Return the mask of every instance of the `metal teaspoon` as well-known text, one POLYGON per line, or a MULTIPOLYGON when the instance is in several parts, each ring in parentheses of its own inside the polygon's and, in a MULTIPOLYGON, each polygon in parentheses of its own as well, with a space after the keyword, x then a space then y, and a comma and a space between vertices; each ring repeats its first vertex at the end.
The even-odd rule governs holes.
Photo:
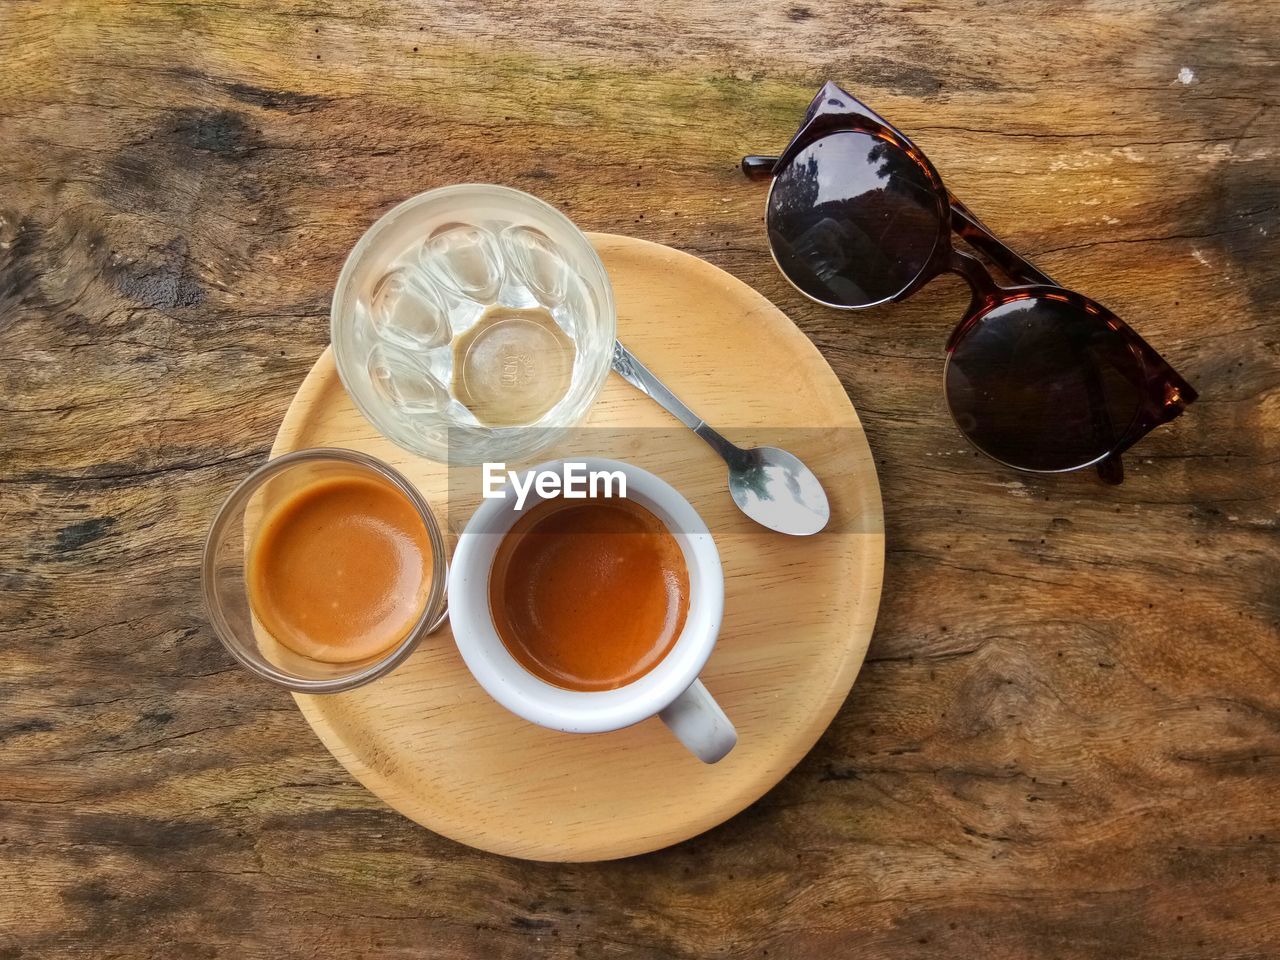
POLYGON ((705 441, 723 458, 729 467, 728 480, 731 496, 743 513, 761 525, 784 534, 803 536, 815 534, 824 528, 830 517, 829 503, 820 482, 808 467, 792 454, 774 447, 759 447, 745 450, 733 444, 712 428, 677 397, 620 342, 615 340, 611 366, 623 379, 653 399, 705 441))

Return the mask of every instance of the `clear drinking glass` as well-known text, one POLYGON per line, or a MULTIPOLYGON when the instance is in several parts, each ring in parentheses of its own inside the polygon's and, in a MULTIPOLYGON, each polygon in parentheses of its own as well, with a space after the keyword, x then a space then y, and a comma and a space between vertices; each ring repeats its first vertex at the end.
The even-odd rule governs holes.
POLYGON ((445 546, 438 524, 427 502, 403 476, 381 461, 355 451, 317 448, 283 455, 259 467, 233 490, 215 517, 204 549, 202 583, 206 605, 215 630, 230 653, 249 670, 288 689, 308 693, 328 693, 352 689, 387 673, 409 656, 423 637, 433 631, 444 618, 447 569, 445 546), (246 564, 262 523, 274 507, 296 491, 324 479, 354 476, 368 477, 393 486, 409 500, 424 525, 432 551, 431 563, 432 577, 424 609, 407 636, 396 645, 364 661, 336 664, 310 659, 279 643, 254 615, 247 591, 246 564))
POLYGON ((339 374, 356 407, 384 435, 406 449, 435 461, 461 464, 525 459, 536 455, 584 417, 607 379, 616 328, 615 304, 606 271, 586 236, 565 215, 528 194, 502 186, 465 184, 428 191, 402 203, 378 220, 354 247, 341 271, 332 303, 331 334, 339 374))

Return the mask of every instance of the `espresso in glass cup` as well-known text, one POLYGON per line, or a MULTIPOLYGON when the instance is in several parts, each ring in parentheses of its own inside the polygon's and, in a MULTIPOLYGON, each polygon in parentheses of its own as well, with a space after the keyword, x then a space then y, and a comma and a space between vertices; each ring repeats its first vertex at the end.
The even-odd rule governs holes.
POLYGON ((214 520, 204 552, 203 588, 211 619, 220 639, 237 660, 262 677, 298 692, 321 693, 348 690, 383 675, 400 663, 444 618, 447 565, 443 538, 431 508, 411 484, 385 463, 358 452, 335 449, 312 449, 282 456, 258 468, 229 495, 214 520))

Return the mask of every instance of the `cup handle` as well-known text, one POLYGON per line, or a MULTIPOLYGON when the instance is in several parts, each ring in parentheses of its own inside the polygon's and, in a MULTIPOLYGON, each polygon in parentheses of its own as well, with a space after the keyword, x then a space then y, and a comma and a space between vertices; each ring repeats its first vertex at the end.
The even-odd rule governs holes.
POLYGON ((705 763, 712 764, 724 758, 736 746, 737 736, 735 728, 700 680, 695 679, 692 684, 658 715, 687 749, 705 763))

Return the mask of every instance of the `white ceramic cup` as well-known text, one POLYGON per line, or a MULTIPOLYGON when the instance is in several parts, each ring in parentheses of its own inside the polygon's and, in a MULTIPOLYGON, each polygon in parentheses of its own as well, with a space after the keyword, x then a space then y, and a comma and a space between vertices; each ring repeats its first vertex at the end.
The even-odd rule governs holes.
POLYGON ((736 745, 737 731, 698 678, 714 646, 722 621, 724 594, 723 575, 719 554, 708 529, 691 505, 672 487, 654 474, 622 462, 598 458, 572 458, 541 464, 528 472, 559 471, 564 463, 583 464, 587 471, 620 471, 625 475, 627 497, 650 510, 667 526, 681 548, 689 575, 689 605, 684 628, 667 656, 641 678, 614 690, 582 692, 554 686, 531 674, 512 657, 496 632, 489 605, 489 577, 498 545, 523 513, 543 499, 531 486, 521 511, 516 509, 517 496, 509 483, 501 496, 483 500, 460 536, 451 564, 448 593, 452 631, 461 656, 480 685, 503 706, 527 720, 555 730, 578 733, 596 733, 622 729, 657 714, 685 746, 704 763, 716 763, 736 745))

